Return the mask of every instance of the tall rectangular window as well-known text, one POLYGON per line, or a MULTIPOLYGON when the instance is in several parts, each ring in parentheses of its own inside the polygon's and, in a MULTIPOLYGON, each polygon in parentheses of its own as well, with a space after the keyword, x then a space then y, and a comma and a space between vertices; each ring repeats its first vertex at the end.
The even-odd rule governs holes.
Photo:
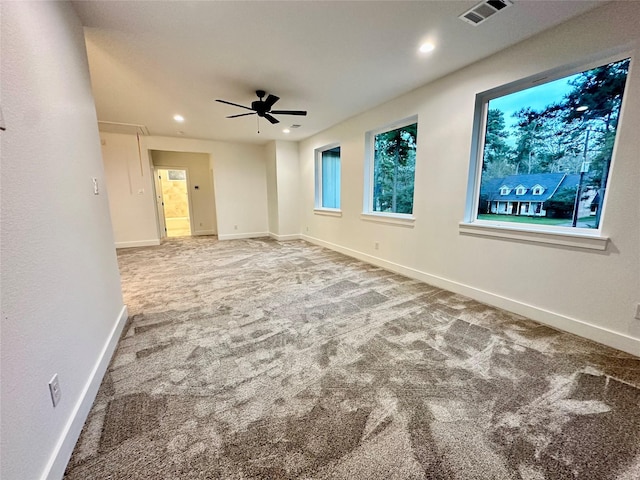
POLYGON ((417 123, 415 117, 410 120, 392 128, 368 133, 369 143, 368 159, 373 165, 369 165, 370 175, 370 182, 369 212, 375 212, 397 214, 413 214, 413 206, 417 139, 417 123))
POLYGON ((340 146, 334 146, 316 150, 316 208, 331 209, 340 209, 341 168, 340 153, 340 146))
POLYGON ((534 79, 509 85, 478 95, 475 130, 477 149, 474 161, 478 163, 475 170, 475 186, 471 220, 480 223, 488 221, 524 224, 531 228, 576 229, 596 229, 600 227, 605 197, 608 187, 613 152, 630 60, 626 58, 581 71, 567 71, 554 76, 555 80, 541 84, 534 79))

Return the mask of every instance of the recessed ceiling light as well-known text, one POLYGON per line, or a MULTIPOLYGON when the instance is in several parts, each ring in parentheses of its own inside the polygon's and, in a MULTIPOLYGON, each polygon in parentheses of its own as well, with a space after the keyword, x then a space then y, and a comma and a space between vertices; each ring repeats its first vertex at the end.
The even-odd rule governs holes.
POLYGON ((181 123, 184 122, 184 117, 180 115, 176 114, 178 115, 174 115, 173 119, 177 122, 181 123))
POLYGON ((283 133, 287 134, 290 133, 290 129, 286 128, 288 129, 283 129, 283 133))
POLYGON ((589 109, 589 107, 585 105, 581 106, 578 106, 576 109, 577 112, 583 112, 589 109))
POLYGON ((423 43, 419 48, 419 51, 422 53, 427 53, 432 51, 436 48, 435 47, 432 43, 428 42, 425 42, 427 43, 423 43))

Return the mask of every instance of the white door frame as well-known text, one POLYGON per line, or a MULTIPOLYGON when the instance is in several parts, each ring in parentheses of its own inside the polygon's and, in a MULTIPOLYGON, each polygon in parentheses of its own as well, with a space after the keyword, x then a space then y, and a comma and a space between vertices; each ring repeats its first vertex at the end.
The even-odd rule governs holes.
POLYGON ((153 166, 152 169, 154 177, 154 183, 153 181, 155 199, 156 203, 157 223, 157 228, 160 240, 161 240, 167 237, 166 225, 165 221, 164 208, 164 204, 161 185, 160 180, 159 172, 160 168, 153 166))
MULTIPOLYGON (((189 213, 190 236, 194 236, 194 223, 192 202, 191 195, 191 186, 188 166, 176 166, 154 165, 154 175, 157 180, 159 177, 159 170, 182 170, 186 172, 187 197, 189 213)), ((158 209, 158 229, 160 232, 162 238, 167 237, 166 232, 166 226, 164 210, 164 203, 162 200, 160 207, 163 207, 158 209), (162 235, 163 231, 165 235, 162 235)), ((162 198, 162 189, 160 188, 160 194, 156 193, 156 198, 162 198)))

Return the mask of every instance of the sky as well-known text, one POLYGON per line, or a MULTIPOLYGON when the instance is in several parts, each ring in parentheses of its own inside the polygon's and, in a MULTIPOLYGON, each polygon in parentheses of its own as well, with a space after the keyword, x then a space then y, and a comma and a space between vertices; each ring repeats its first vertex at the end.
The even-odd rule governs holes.
POLYGON ((567 77, 520 91, 501 97, 489 101, 489 109, 500 109, 504 114, 504 118, 507 130, 518 122, 513 116, 514 113, 526 107, 531 107, 533 110, 540 111, 550 104, 559 102, 572 88, 568 83, 573 79, 580 75, 576 74, 571 76, 567 77))

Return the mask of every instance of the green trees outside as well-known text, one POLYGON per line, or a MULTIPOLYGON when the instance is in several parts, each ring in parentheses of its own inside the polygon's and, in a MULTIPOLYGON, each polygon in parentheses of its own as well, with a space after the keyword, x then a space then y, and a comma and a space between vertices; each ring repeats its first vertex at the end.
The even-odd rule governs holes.
POLYGON ((512 152, 507 142, 508 135, 503 112, 498 109, 489 109, 488 113, 483 166, 483 171, 488 178, 502 177, 511 174, 512 168, 512 152))
POLYGON ((417 122, 410 125, 375 135, 374 143, 374 171, 373 210, 379 212, 411 214, 413 210, 417 127, 417 122))
MULTIPOLYGON (((560 98, 551 100, 543 109, 535 109, 525 104, 512 115, 516 122, 507 128, 504 112, 492 105, 500 102, 489 101, 483 158, 481 192, 489 180, 516 174, 555 173, 559 172, 573 174, 586 170, 582 163, 588 164, 588 173, 584 174, 583 193, 587 189, 598 190, 601 199, 604 197, 625 84, 628 72, 630 60, 626 59, 589 70, 573 76, 568 82, 571 89, 560 98)), ((573 198, 579 192, 572 192, 573 198)), ((572 203, 568 197, 565 203, 572 203)), ((531 87, 532 92, 539 87, 531 87)), ((599 221, 599 210, 596 226, 599 221)))
POLYGON ((552 198, 547 201, 545 205, 547 211, 547 215, 554 218, 565 218, 567 219, 572 217, 576 194, 576 189, 569 187, 562 187, 554 194, 552 198))

